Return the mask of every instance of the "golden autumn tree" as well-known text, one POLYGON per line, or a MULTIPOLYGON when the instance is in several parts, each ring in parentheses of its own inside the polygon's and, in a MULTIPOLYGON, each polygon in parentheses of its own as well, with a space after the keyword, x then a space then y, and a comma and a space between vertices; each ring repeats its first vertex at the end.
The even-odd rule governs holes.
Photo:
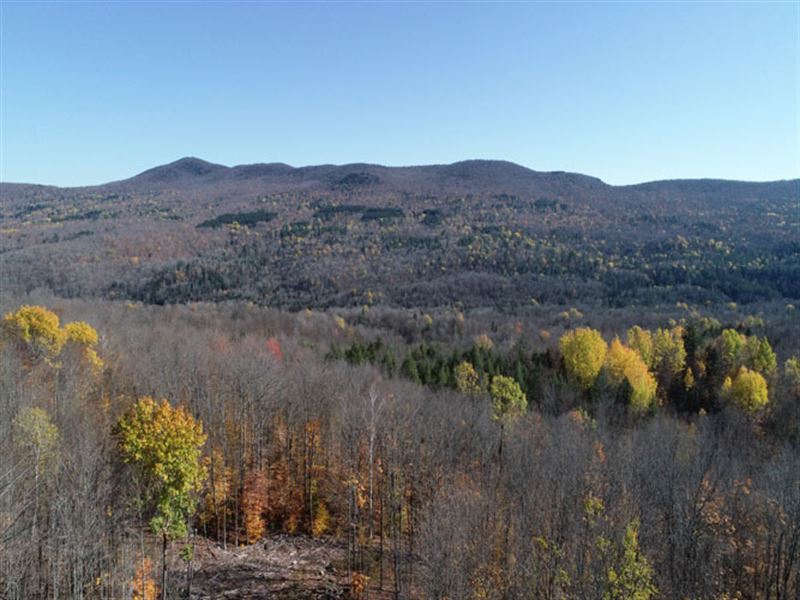
POLYGON ((632 410, 637 413, 642 413, 649 409, 655 397, 657 386, 655 379, 649 371, 642 357, 634 350, 623 345, 617 337, 612 342, 606 355, 605 366, 610 380, 613 385, 618 386, 624 381, 629 385, 630 391, 629 403, 632 410))
POLYGON ((683 371, 686 359, 686 353, 683 338, 683 329, 679 327, 669 329, 658 329, 653 336, 652 361, 651 370, 659 377, 663 384, 683 371))
POLYGON ((3 340, 15 343, 25 351, 31 360, 42 358, 52 358, 59 354, 66 338, 65 332, 60 326, 60 319, 55 313, 41 306, 32 306, 24 305, 14 312, 6 314, 3 319, 0 331, 3 340))
POLYGON ((626 338, 627 345, 638 353, 649 369, 653 368, 653 338, 652 333, 648 330, 644 329, 637 325, 628 330, 626 338))
POLYGON ((741 367, 735 377, 727 377, 723 385, 723 395, 727 397, 735 404, 746 411, 752 413, 764 408, 768 402, 768 390, 767 383, 762 375, 745 367, 741 367))
POLYGON ((194 509, 196 493, 201 489, 206 477, 206 465, 202 458, 202 447, 207 439, 202 426, 184 407, 172 407, 166 399, 159 402, 149 397, 142 397, 119 421, 115 431, 123 461, 131 465, 140 485, 141 494, 139 500, 152 515, 150 526, 153 531, 162 536, 162 597, 166 599, 166 552, 167 540, 187 535, 187 520, 194 509))
POLYGON ((609 380, 614 385, 619 385, 625 378, 626 371, 630 368, 630 365, 643 360, 634 349, 624 346, 619 339, 615 337, 612 341, 606 354, 605 363, 609 380))
MULTIPOLYGON (((73 398, 96 403, 102 396, 101 377, 105 364, 98 354, 99 336, 96 330, 89 324, 81 321, 66 323, 63 328, 64 336, 64 342, 58 357, 50 363, 57 368, 59 385, 64 389, 69 389, 73 398)), ((103 399, 104 413, 108 415, 107 397, 103 399)))
POLYGON ((64 327, 64 343, 61 357, 68 361, 73 360, 89 371, 93 375, 99 375, 105 364, 96 351, 99 340, 99 336, 96 330, 87 323, 79 321, 67 323, 64 327))
POLYGON ((633 412, 641 414, 647 411, 653 404, 657 389, 657 382, 641 360, 630 365, 626 371, 625 376, 631 388, 631 392, 629 400, 629 404, 633 412))
POLYGON ((93 347, 98 343, 99 337, 95 329, 87 323, 80 321, 65 323, 64 330, 66 341, 73 342, 88 347, 93 347))
POLYGON ((567 374, 575 380, 582 388, 587 389, 591 387, 603 366, 607 350, 607 344, 599 332, 590 328, 577 328, 566 333, 559 339, 559 349, 562 355, 567 374))
POLYGON ((57 314, 42 306, 30 306, 24 305, 14 312, 6 314, 0 324, 0 343, 13 343, 30 364, 44 358, 51 365, 63 366, 61 360, 75 358, 81 363, 88 366, 94 374, 98 374, 103 366, 103 362, 98 355, 97 350, 99 336, 96 330, 89 324, 81 321, 67 323, 62 328, 57 314))
POLYGON ((466 361, 463 361, 454 368, 454 376, 457 389, 461 392, 468 395, 477 395, 482 393, 486 387, 485 383, 480 377, 471 363, 466 361))

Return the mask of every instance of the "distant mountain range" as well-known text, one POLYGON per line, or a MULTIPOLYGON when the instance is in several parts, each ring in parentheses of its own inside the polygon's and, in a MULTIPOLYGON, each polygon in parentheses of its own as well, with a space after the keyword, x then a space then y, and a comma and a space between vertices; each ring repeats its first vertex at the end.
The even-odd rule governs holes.
MULTIPOLYGON (((248 192, 262 186, 266 191, 319 189, 332 190, 364 190, 418 193, 479 193, 494 192, 519 193, 578 200, 626 198, 660 198, 666 200, 677 197, 707 201, 762 199, 781 200, 800 197, 800 179, 765 182, 751 182, 715 179, 689 179, 657 181, 633 185, 619 186, 610 185, 595 177, 562 171, 540 172, 507 161, 489 160, 469 160, 446 165, 391 167, 364 163, 295 167, 282 163, 259 163, 229 167, 193 157, 185 157, 174 162, 149 169, 131 178, 99 185, 65 189, 124 191, 128 193, 154 192, 169 189, 191 189, 204 188, 215 191, 248 192)), ((20 192, 29 191, 32 184, 1 183, 0 199, 7 199, 20 192)))
POLYGON ((0 281, 4 289, 26 291, 44 287, 66 296, 98 295, 160 303, 206 300, 243 300, 290 308, 369 305, 494 307, 509 310, 541 304, 572 305, 576 302, 617 306, 800 299, 800 181, 748 182, 707 179, 662 181, 615 187, 593 177, 569 172, 539 172, 505 161, 472 160, 446 165, 399 167, 359 164, 294 167, 280 163, 225 166, 187 157, 124 180, 94 186, 69 188, 9 183, 0 184, 0 281))

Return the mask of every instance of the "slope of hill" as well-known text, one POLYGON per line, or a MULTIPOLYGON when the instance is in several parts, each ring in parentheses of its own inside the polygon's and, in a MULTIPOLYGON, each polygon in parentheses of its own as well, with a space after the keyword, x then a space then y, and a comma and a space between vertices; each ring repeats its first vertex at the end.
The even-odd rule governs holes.
POLYGON ((206 179, 225 174, 231 169, 224 166, 212 163, 193 157, 186 157, 172 163, 152 168, 143 172, 129 180, 128 183, 140 183, 145 186, 163 184, 169 185, 178 182, 201 178, 206 179))
POLYGON ((703 179, 652 182, 629 186, 611 186, 594 177, 566 172, 539 172, 505 161, 470 160, 447 165, 397 167, 363 164, 294 167, 280 163, 225 166, 187 157, 114 183, 78 188, 3 183, 0 187, 0 274, 9 290, 48 287, 61 294, 95 294, 138 299, 155 303, 236 298, 285 307, 377 304, 518 307, 533 303, 672 304, 679 302, 743 302, 800 298, 799 180, 760 183, 703 179))

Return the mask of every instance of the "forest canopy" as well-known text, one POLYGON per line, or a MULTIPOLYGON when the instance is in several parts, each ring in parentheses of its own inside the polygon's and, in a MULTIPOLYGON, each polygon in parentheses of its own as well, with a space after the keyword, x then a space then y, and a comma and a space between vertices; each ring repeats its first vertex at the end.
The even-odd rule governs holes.
POLYGON ((800 268, 798 182, 666 181, 619 187, 576 173, 539 172, 499 160, 410 167, 258 164, 227 167, 188 157, 108 185, 71 188, 4 183, 0 188, 0 482, 0 598, 136 599, 229 597, 478 600, 537 599, 788 599, 800 596, 800 268))
POLYGON ((8 598, 28 598, 47 590, 96 597, 178 597, 188 585, 203 590, 201 539, 223 548, 256 547, 271 536, 286 534, 346 548, 336 566, 342 591, 352 595, 395 592, 408 597, 540 598, 550 594, 587 598, 717 597, 738 591, 759 598, 790 597, 797 591, 800 494, 800 390, 796 356, 778 357, 768 337, 745 326, 698 319, 652 328, 639 325, 609 332, 582 325, 544 336, 541 323, 512 320, 501 326, 480 316, 304 312, 292 314, 240 304, 164 308, 110 302, 52 300, 51 305, 15 305, 6 311, 0 336, 2 415, 0 422, 0 585, 8 598))

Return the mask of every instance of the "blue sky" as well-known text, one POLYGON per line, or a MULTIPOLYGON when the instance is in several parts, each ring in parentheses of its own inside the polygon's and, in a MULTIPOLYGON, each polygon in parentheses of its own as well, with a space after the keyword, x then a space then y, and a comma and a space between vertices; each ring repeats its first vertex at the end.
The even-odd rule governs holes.
POLYGON ((191 155, 228 165, 257 162, 285 162, 296 166, 323 163, 369 162, 396 165, 446 163, 472 158, 507 159, 538 170, 582 171, 616 184, 677 177, 714 177, 766 180, 800 177, 800 4, 796 2, 441 3, 89 2, 35 3, 2 1, 0 22, 1 84, 0 180, 72 185, 98 183, 126 177, 153 166, 191 155))

